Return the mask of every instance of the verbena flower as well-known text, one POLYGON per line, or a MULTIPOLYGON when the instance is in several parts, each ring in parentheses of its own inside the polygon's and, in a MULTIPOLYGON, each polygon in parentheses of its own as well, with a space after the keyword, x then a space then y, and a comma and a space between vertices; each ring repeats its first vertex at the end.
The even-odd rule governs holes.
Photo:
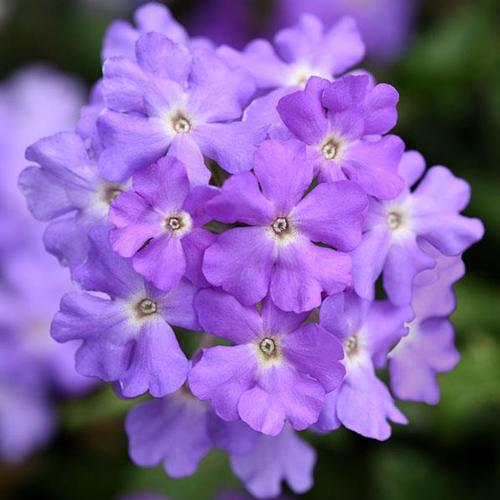
POLYGON ((331 248, 343 251, 353 250, 360 242, 360 227, 367 204, 367 198, 356 184, 344 181, 336 183, 319 185, 306 194, 313 179, 313 169, 301 145, 266 140, 259 148, 254 160, 253 173, 238 173, 226 181, 219 195, 210 202, 207 211, 216 220, 226 223, 244 223, 247 227, 234 228, 222 233, 205 253, 203 271, 208 281, 232 294, 244 304, 255 304, 269 294, 276 305, 284 310, 299 312, 310 310, 320 304, 322 291, 329 294, 341 292, 350 282, 350 264, 348 256, 331 248), (316 241, 332 247, 317 246, 316 241))
POLYGON ((250 169, 255 145, 259 140, 259 133, 239 122, 243 108, 254 94, 255 85, 250 75, 245 70, 232 70, 210 50, 198 49, 191 52, 184 46, 176 44, 166 37, 156 32, 151 32, 140 37, 136 44, 137 63, 122 57, 108 59, 104 66, 103 91, 107 109, 98 119, 98 127, 104 150, 100 157, 99 163, 103 176, 113 181, 123 181, 138 169, 146 167, 168 154, 184 162, 191 182, 195 184, 206 184, 211 175, 205 165, 203 155, 216 161, 225 169, 230 172, 250 169))
POLYGON ((215 239, 214 235, 201 227, 208 220, 204 210, 205 204, 218 192, 213 188, 204 185, 191 190, 184 165, 174 158, 165 158, 138 173, 133 177, 133 190, 122 194, 114 201, 108 219, 117 227, 109 233, 113 249, 124 257, 132 257, 133 268, 159 289, 168 291, 177 286, 183 276, 198 286, 208 285, 201 272, 201 264, 204 251, 215 239))
POLYGON ((364 436, 381 440, 387 439, 392 434, 388 420, 401 424, 407 423, 407 419, 396 407, 388 389, 376 375, 375 368, 384 365, 387 353, 406 334, 405 321, 412 318, 411 308, 396 308, 388 302, 369 302, 349 293, 327 298, 321 306, 320 324, 339 339, 343 344, 345 355, 344 361, 346 376, 340 387, 335 391, 327 395, 326 402, 317 426, 320 430, 329 431, 343 425, 349 429, 364 436))
POLYGON ((481 221, 460 215, 470 200, 470 187, 464 180, 456 178, 447 168, 439 166, 431 168, 411 193, 410 188, 417 183, 424 173, 425 163, 421 155, 415 152, 407 152, 400 163, 400 174, 405 180, 406 188, 398 198, 387 202, 372 200, 365 222, 365 230, 362 243, 353 251, 353 281, 356 292, 363 297, 373 297, 375 281, 382 271, 384 288, 392 302, 396 304, 410 304, 412 296, 412 283, 414 278, 420 271, 435 267, 436 260, 422 247, 421 241, 427 242, 433 246, 441 253, 447 256, 457 256, 483 237, 484 229, 481 221))
POLYGON ((392 86, 384 84, 374 85, 368 75, 349 75, 339 79, 332 83, 318 78, 311 78, 304 90, 292 94, 281 99, 277 108, 282 120, 293 135, 305 144, 313 160, 321 181, 330 182, 348 178, 357 183, 369 194, 381 199, 391 199, 399 195, 403 188, 404 184, 397 171, 404 149, 404 143, 396 136, 381 137, 393 128, 397 120, 396 106, 399 99, 398 93, 392 86))
POLYGON ((341 382, 344 371, 339 361, 342 357, 342 350, 339 342, 316 324, 301 326, 307 315, 282 312, 268 300, 264 302, 261 315, 252 307, 244 307, 233 296, 214 290, 200 291, 195 301, 198 317, 203 329, 236 344, 232 346, 218 346, 207 349, 191 371, 189 377, 189 385, 194 395, 203 400, 210 400, 215 412, 222 418, 229 421, 241 419, 254 429, 269 435, 278 435, 287 421, 295 428, 302 431, 317 421, 326 393, 333 391, 341 382))
POLYGON ((274 45, 263 39, 254 40, 241 52, 226 46, 219 47, 217 53, 234 68, 246 68, 255 79, 259 88, 270 90, 285 87, 303 87, 312 75, 329 79, 334 76, 340 75, 360 62, 364 56, 365 48, 353 18, 344 18, 328 30, 325 30, 320 20, 314 16, 303 14, 294 27, 278 32, 274 38, 274 45))
POLYGON ((73 292, 63 296, 60 312, 55 316, 52 326, 52 335, 57 341, 79 340, 81 344, 76 356, 76 366, 79 373, 117 383, 120 391, 125 397, 134 397, 149 391, 154 397, 160 397, 178 390, 184 382, 188 372, 188 362, 178 344, 171 323, 185 328, 197 329, 197 322, 192 304, 195 288, 187 282, 181 282, 178 287, 166 294, 149 284, 133 271, 131 263, 114 253, 108 244, 108 228, 96 225, 90 232, 90 248, 88 260, 74 272, 75 279, 86 290, 107 294, 109 298, 84 292, 73 292))
POLYGON ((409 333, 389 354, 389 367, 392 389, 397 399, 424 402, 428 404, 436 404, 439 400, 439 387, 436 374, 449 371, 458 363, 460 356, 454 344, 454 329, 449 317, 455 308, 456 302, 452 287, 465 273, 464 265, 460 257, 444 257, 431 248, 426 249, 436 258, 437 263, 434 269, 421 272, 414 280, 412 304, 415 315, 414 319, 408 324, 409 333))

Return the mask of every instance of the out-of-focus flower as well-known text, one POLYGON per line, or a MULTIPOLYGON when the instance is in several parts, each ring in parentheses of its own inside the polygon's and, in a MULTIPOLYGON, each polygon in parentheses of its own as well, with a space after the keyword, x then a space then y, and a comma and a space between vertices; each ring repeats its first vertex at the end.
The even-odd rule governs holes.
POLYGON ((57 310, 61 293, 72 286, 67 272, 54 266, 54 260, 43 249, 40 226, 29 216, 22 196, 17 189, 17 177, 25 165, 24 150, 40 134, 54 133, 58 130, 74 128, 83 98, 83 90, 79 83, 44 66, 33 66, 19 71, 0 86, 0 232, 2 238, 0 248, 0 460, 20 461, 51 438, 57 420, 53 407, 54 396, 74 396, 82 393, 94 384, 93 380, 79 376, 74 369, 74 356, 76 345, 60 346, 49 335, 51 318, 57 310))

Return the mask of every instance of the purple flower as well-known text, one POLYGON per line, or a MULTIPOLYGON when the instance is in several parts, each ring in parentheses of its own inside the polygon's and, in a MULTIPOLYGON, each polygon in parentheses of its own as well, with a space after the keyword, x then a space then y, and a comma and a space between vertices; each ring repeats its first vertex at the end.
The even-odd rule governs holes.
POLYGON ((444 167, 439 166, 431 168, 413 192, 409 188, 418 181, 425 169, 425 162, 418 152, 409 152, 404 155, 399 168, 400 175, 404 178, 407 187, 398 198, 389 202, 372 201, 365 223, 365 231, 361 245, 352 252, 353 262, 353 281, 356 292, 363 297, 372 298, 374 293, 374 283, 382 271, 384 287, 391 301, 399 305, 409 304, 412 297, 412 283, 415 276, 421 271, 435 266, 436 261, 422 246, 423 241, 432 245, 441 253, 447 256, 458 256, 474 243, 480 240, 484 232, 482 223, 477 219, 468 218, 460 215, 468 203, 470 196, 470 188, 466 181, 454 177, 450 171, 444 167))
POLYGON ((319 173, 320 180, 328 182, 347 178, 357 183, 369 194, 382 199, 393 199, 403 190, 404 184, 397 171, 404 149, 404 143, 396 136, 379 137, 393 128, 397 120, 396 106, 399 98, 397 91, 391 86, 384 84, 374 85, 368 75, 348 75, 332 83, 313 77, 308 83, 305 90, 296 92, 281 99, 278 105, 278 111, 285 125, 296 138, 305 143, 319 173))
POLYGON ((410 308, 397 308, 388 302, 368 302, 352 294, 339 295, 327 298, 322 304, 320 314, 322 326, 341 340, 344 347, 346 376, 341 386, 335 391, 327 395, 326 403, 316 427, 324 431, 336 429, 341 423, 347 428, 364 436, 381 440, 389 438, 391 430, 388 420, 401 424, 407 423, 406 418, 395 406, 387 387, 376 377, 375 368, 383 365, 388 351, 407 333, 404 323, 413 316, 410 308))
POLYGON ((63 296, 60 312, 55 316, 52 326, 52 336, 58 341, 78 340, 82 342, 76 356, 76 367, 81 374, 119 383, 121 393, 126 397, 134 397, 148 391, 155 397, 161 397, 178 389, 185 381, 188 371, 188 361, 180 348, 170 324, 196 330, 198 326, 192 304, 195 288, 184 280, 168 294, 163 293, 147 283, 133 271, 131 263, 115 254, 109 246, 107 227, 96 226, 89 232, 90 248, 88 260, 74 272, 75 278, 84 289, 108 294, 109 298, 82 292, 73 292, 63 296))
POLYGON ((127 57, 131 59, 135 59, 135 44, 141 35, 151 32, 157 32, 163 34, 176 43, 187 45, 189 44, 189 37, 184 27, 175 20, 168 8, 161 4, 154 2, 150 2, 138 8, 134 15, 134 20, 137 27, 135 29, 130 23, 121 20, 115 21, 108 28, 103 41, 102 58, 103 62, 110 57, 119 56, 127 57))
POLYGON ((126 429, 129 440, 129 451, 132 461, 142 467, 152 467, 162 463, 167 474, 173 477, 182 477, 191 475, 196 471, 199 462, 210 450, 213 446, 213 441, 209 433, 209 421, 211 413, 207 405, 199 401, 185 391, 182 390, 165 398, 143 403, 132 409, 126 419, 126 429))
POLYGON ((99 177, 95 161, 90 156, 84 140, 80 135, 70 132, 64 132, 40 140, 27 149, 26 154, 28 160, 39 165, 26 168, 20 175, 19 186, 27 200, 29 209, 35 218, 41 221, 51 221, 45 230, 44 241, 47 250, 58 258, 62 264, 73 269, 85 260, 88 250, 87 233, 92 226, 106 219, 111 201, 126 187, 122 184, 111 183, 99 177))
POLYGON ((315 451, 307 443, 300 439, 297 435, 289 426, 285 426, 280 434, 276 437, 260 435, 256 444, 251 452, 243 454, 230 454, 231 466, 234 472, 244 483, 247 488, 255 497, 260 498, 277 497, 281 492, 281 482, 286 480, 291 490, 298 494, 304 493, 313 486, 313 471, 316 460, 315 451))
POLYGON ((365 2, 346 0, 278 0, 275 23, 280 26, 289 24, 296 21, 305 11, 318 16, 328 26, 336 22, 344 16, 349 15, 355 18, 363 39, 366 45, 368 55, 383 61, 390 60, 396 58, 404 48, 411 33, 415 19, 415 15, 417 10, 418 0, 372 0, 365 2))
POLYGON ((131 257, 134 269, 161 290, 168 291, 177 286, 183 275, 199 287, 208 285, 201 272, 201 265, 204 251, 214 240, 216 236, 200 227, 207 221, 203 209, 208 200, 217 193, 217 189, 206 186, 200 186, 191 191, 189 181, 183 164, 173 158, 164 158, 157 163, 138 172, 133 179, 133 192, 123 193, 114 201, 108 219, 117 227, 110 232, 110 239, 114 250, 124 257, 131 257))
POLYGON ((436 259, 437 263, 434 269, 421 272, 414 280, 412 306, 416 316, 409 325, 409 333, 395 348, 389 355, 389 366, 392 389, 397 399, 423 402, 435 405, 439 400, 439 387, 436 378, 437 373, 447 372, 453 369, 459 361, 460 356, 454 345, 454 328, 448 317, 453 312, 456 303, 452 285, 464 275, 464 265, 460 257, 443 257, 437 251, 430 248, 429 250, 436 259))
POLYGON ((232 453, 243 454, 250 452, 257 443, 258 435, 242 422, 225 422, 215 415, 208 404, 195 398, 185 386, 177 392, 162 399, 142 403, 131 410, 127 417, 126 428, 129 440, 129 451, 132 461, 142 467, 152 467, 162 463, 167 474, 173 477, 182 477, 191 475, 196 471, 199 461, 215 446, 232 453))
POLYGON ((221 167, 230 172, 250 169, 255 144, 259 142, 261 133, 238 121, 241 116, 243 108, 254 94, 255 86, 252 78, 243 70, 232 70, 210 50, 196 49, 191 52, 184 46, 178 45, 159 33, 151 32, 140 37, 136 44, 137 63, 123 57, 115 57, 107 60, 104 66, 103 90, 107 109, 98 121, 98 128, 104 149, 99 162, 102 174, 112 181, 124 181, 135 171, 148 166, 167 154, 175 157, 186 165, 190 181, 194 184, 207 184, 210 174, 204 163, 204 156, 216 161, 221 167))
POLYGON ((316 422, 324 402, 325 394, 334 390, 341 383, 344 373, 341 363, 342 351, 339 341, 316 324, 301 325, 308 315, 283 312, 274 306, 270 300, 265 301, 260 315, 255 308, 241 305, 234 297, 217 290, 201 290, 194 301, 199 320, 204 330, 237 344, 232 346, 217 346, 204 350, 201 358, 192 369, 189 376, 189 385, 194 395, 203 400, 209 400, 217 415, 227 421, 242 420, 255 430, 276 437, 282 430, 285 422, 290 422, 295 429, 302 430, 316 422))
POLYGON ((245 305, 256 304, 269 293, 274 303, 283 310, 302 312, 319 306, 322 292, 333 294, 344 290, 350 281, 350 262, 346 254, 312 243, 321 242, 342 251, 353 250, 360 242, 360 228, 368 200, 360 188, 353 183, 345 181, 317 186, 304 197, 313 179, 312 167, 306 156, 302 145, 291 142, 266 141, 259 148, 255 156, 253 173, 238 173, 227 180, 221 191, 209 204, 207 211, 216 220, 226 223, 242 223, 248 226, 233 228, 219 235, 217 241, 205 251, 203 271, 208 281, 232 294, 245 305))
POLYGON ((311 76, 319 76, 328 79, 340 75, 358 63, 363 59, 365 50, 354 20, 350 18, 344 18, 325 33, 320 19, 310 15, 302 15, 296 26, 279 32, 274 38, 274 46, 266 40, 262 39, 255 40, 248 45, 243 52, 239 52, 225 45, 217 50, 218 54, 234 68, 246 68, 256 80, 258 88, 267 89, 275 89, 285 87, 303 87, 311 76))

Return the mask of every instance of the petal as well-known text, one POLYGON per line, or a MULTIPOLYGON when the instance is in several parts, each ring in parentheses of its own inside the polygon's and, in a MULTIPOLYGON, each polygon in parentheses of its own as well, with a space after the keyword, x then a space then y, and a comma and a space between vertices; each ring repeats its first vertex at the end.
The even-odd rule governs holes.
POLYGON ((326 395, 325 399, 325 403, 321 413, 318 421, 314 427, 322 432, 327 432, 335 430, 340 427, 341 423, 337 416, 337 405, 338 401, 339 389, 326 395))
POLYGON ((168 291, 177 286, 184 274, 186 269, 186 260, 181 240, 177 237, 166 234, 158 238, 155 238, 142 249, 136 253, 133 259, 133 267, 136 272, 143 276, 161 290, 168 291))
POLYGON ((89 245, 87 233, 89 229, 77 216, 71 216, 55 220, 47 225, 43 236, 43 240, 46 250, 57 258, 62 266, 66 266, 73 270, 83 263, 87 257, 89 245))
POLYGON ((310 145, 318 144, 326 135, 328 131, 328 123, 324 109, 321 100, 321 96, 329 81, 320 78, 312 77, 308 82, 304 90, 293 93, 282 98, 277 105, 277 109, 281 118, 290 131, 300 140, 310 145))
POLYGON ((354 287, 357 294, 366 299, 373 300, 375 291, 374 284, 382 272, 388 254, 392 245, 392 241, 389 228, 385 222, 376 226, 372 229, 364 233, 361 244, 352 252, 352 276, 354 287))
POLYGON ((275 243, 266 233, 266 229, 257 227, 253 228, 235 228, 221 234, 215 243, 206 250, 203 265, 203 271, 207 280, 215 286, 219 286, 236 297, 242 304, 252 305, 263 299, 267 295, 273 262, 273 256, 275 249, 275 243))
POLYGON ((168 156, 179 161, 185 166, 189 180, 192 186, 202 186, 207 185, 210 179, 210 172, 206 166, 203 155, 198 145, 190 134, 177 134, 173 139, 168 151, 168 156))
POLYGON ((182 245, 186 261, 186 265, 185 276, 195 285, 201 288, 210 286, 203 273, 202 270, 203 261, 205 250, 216 241, 216 235, 213 234, 201 228, 197 228, 193 230, 182 239, 182 245))
POLYGON ((198 289, 187 280, 182 279, 178 285, 169 292, 165 293, 150 286, 146 287, 148 296, 152 298, 158 305, 160 313, 167 323, 183 328, 193 330, 200 330, 200 328, 194 308, 194 299, 198 289))
POLYGON ((306 157, 305 146, 295 141, 281 142, 269 139, 260 145, 255 155, 254 166, 254 171, 265 197, 274 203, 279 215, 287 216, 293 207, 298 203, 313 180, 313 167, 306 157))
POLYGON ((238 346, 221 346, 213 347, 204 351, 201 359, 192 369, 189 375, 189 386, 195 396, 203 400, 210 400, 213 408, 217 415, 224 420, 232 421, 239 419, 237 411, 238 402, 242 394, 253 386, 257 369, 257 358, 253 346, 246 345, 238 346))
POLYGON ((113 250, 117 252, 124 257, 131 257, 142 248, 147 241, 160 236, 165 232, 162 226, 163 219, 159 213, 153 210, 143 197, 136 193, 132 192, 126 192, 119 195, 112 205, 109 214, 109 221, 117 227, 110 231, 110 240, 113 250))
POLYGON ((161 78, 173 80, 181 84, 185 84, 192 66, 191 56, 188 49, 184 46, 176 43, 160 33, 156 32, 150 32, 141 36, 136 43, 136 55, 138 63, 143 70, 156 76, 161 78))
POLYGON ((273 204, 262 195, 256 177, 249 172, 242 172, 233 175, 226 180, 219 194, 214 197, 207 205, 207 211, 211 218, 224 223, 234 223, 238 222, 253 225, 261 225, 268 224, 272 222, 275 210, 273 204))
POLYGON ((351 266, 349 256, 333 250, 316 246, 302 238, 300 240, 279 249, 278 259, 272 273, 270 291, 271 298, 278 307, 286 311, 293 311, 297 313, 311 310, 320 305, 321 301, 321 294, 323 290, 330 294, 337 293, 345 289, 350 280, 350 272, 351 266))
POLYGON ((298 329, 302 323, 306 320, 309 315, 309 311, 299 314, 284 311, 275 306, 268 296, 263 303, 261 312, 263 323, 263 331, 279 334, 288 334, 298 329))
POLYGON ((181 44, 187 44, 189 39, 185 29, 173 17, 168 8, 163 5, 156 3, 149 3, 138 7, 134 14, 134 19, 138 29, 142 32, 155 32, 162 33, 175 42, 181 44))
POLYGON ((401 400, 423 402, 430 404, 436 404, 439 400, 439 387, 435 374, 452 370, 459 361, 460 356, 454 345, 454 331, 452 325, 447 319, 435 318, 420 323, 411 324, 409 335, 391 352, 389 364, 391 387, 396 397, 401 400))
POLYGON ((332 75, 340 75, 351 68, 355 66, 363 60, 365 53, 365 47, 360 33, 355 20, 349 17, 343 17, 327 32, 324 35, 320 47, 315 51, 314 66, 325 70, 332 75))
POLYGON ((193 132, 193 137, 199 146, 204 155, 218 163, 226 171, 232 173, 251 170, 256 146, 263 139, 263 135, 262 131, 258 130, 244 122, 234 122, 232 123, 210 123, 197 125, 193 132))
POLYGON ((342 346, 335 336, 330 334, 320 326, 315 324, 309 324, 298 330, 282 337, 283 351, 285 358, 294 365, 296 369, 305 375, 307 375, 320 382, 327 393, 336 389, 342 382, 345 372, 343 365, 338 361, 343 359, 343 350, 342 346))
POLYGON ((423 270, 435 267, 435 260, 421 249, 414 237, 410 237, 403 241, 394 242, 389 251, 384 268, 383 283, 386 291, 391 301, 397 305, 406 305, 410 303, 412 296, 412 287, 413 281, 416 275, 423 270))
POLYGON ((254 307, 246 307, 241 305, 235 298, 228 294, 218 290, 211 289, 200 291, 195 300, 195 306, 199 321, 205 331, 239 344, 249 343, 256 339, 263 330, 262 320, 254 307))
POLYGON ((403 155, 399 167, 399 173, 401 177, 405 180, 406 187, 409 188, 415 184, 420 178, 423 174, 425 170, 426 165, 424 157, 420 153, 416 151, 406 151, 403 155))
POLYGON ((106 60, 103 66, 103 76, 102 91, 106 107, 114 111, 123 112, 138 112, 140 113, 145 111, 144 100, 144 89, 148 84, 148 80, 146 76, 139 66, 132 60, 126 57, 113 57, 106 60))
POLYGON ((164 212, 173 214, 181 210, 186 199, 190 191, 190 187, 185 167, 182 163, 174 158, 169 157, 161 159, 156 163, 140 171, 134 175, 133 182, 133 189, 153 207, 161 209, 164 212))
POLYGON ((130 261, 121 257, 113 251, 109 242, 109 229, 103 225, 97 225, 92 228, 89 233, 89 249, 87 261, 75 270, 73 276, 75 280, 86 290, 98 291, 106 293, 113 298, 128 298, 142 288, 143 284, 143 280, 134 272, 130 261))
POLYGON ((161 400, 145 402, 133 408, 128 414, 125 426, 129 441, 129 450, 130 456, 134 463, 142 467, 152 467, 162 463, 168 475, 174 477, 183 477, 192 475, 196 470, 199 462, 213 446, 208 431, 207 425, 209 414, 205 405, 186 395, 179 393, 161 400))
POLYGON ((233 68, 244 68, 253 76, 256 81, 258 88, 270 89, 285 86, 289 71, 288 65, 283 62, 276 54, 271 44, 267 40, 259 39, 252 41, 242 53, 228 46, 222 46, 217 50, 217 54, 233 68))
POLYGON ((366 437, 381 440, 390 438, 391 430, 388 420, 402 424, 408 423, 406 418, 395 406, 389 392, 385 386, 375 375, 372 367, 360 365, 351 370, 339 392, 337 404, 337 416, 345 427, 366 437))
POLYGON ((351 182, 345 181, 340 181, 329 184, 323 183, 314 188, 297 206, 292 212, 291 217, 301 231, 314 241, 326 243, 344 251, 352 250, 359 245, 361 238, 361 232, 364 214, 368 205, 368 199, 361 188, 351 182))
POLYGON ((97 125, 100 138, 105 148, 99 159, 99 169, 102 176, 112 181, 120 182, 129 178, 135 170, 148 166, 155 162, 166 153, 171 137, 156 123, 142 116, 117 113, 111 111, 107 111, 98 118, 97 125))
POLYGON ((182 386, 186 379, 189 369, 189 364, 177 341, 175 334, 169 325, 161 318, 144 321, 134 346, 129 366, 126 373, 119 380, 122 394, 126 397, 136 397, 148 391, 154 397, 158 398, 174 392, 182 386))
POLYGON ((193 67, 190 77, 191 85, 188 108, 198 119, 209 122, 216 122, 240 119, 243 110, 255 91, 255 82, 249 73, 242 69, 231 69, 212 51, 199 49, 193 52, 193 67), (218 99, 214 100, 213 95, 218 95, 218 99))
POLYGON ((340 161, 343 169, 349 179, 357 183, 368 193, 380 199, 387 200, 397 197, 402 191, 405 183, 398 173, 398 169, 404 150, 404 142, 396 136, 387 136, 377 141, 358 141, 347 146, 343 153, 340 161))
POLYGON ((282 433, 276 437, 261 436, 257 444, 250 453, 242 455, 231 454, 231 465, 234 472, 244 483, 253 496, 260 498, 277 497, 281 491, 281 482, 285 479, 296 494, 304 493, 313 486, 313 479, 312 475, 316 457, 314 449, 304 441, 300 439, 292 429, 285 427, 282 433))

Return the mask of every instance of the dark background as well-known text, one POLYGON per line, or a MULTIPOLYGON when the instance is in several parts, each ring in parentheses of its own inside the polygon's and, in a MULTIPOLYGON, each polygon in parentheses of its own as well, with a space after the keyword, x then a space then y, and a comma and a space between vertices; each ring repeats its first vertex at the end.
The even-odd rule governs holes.
MULTIPOLYGON (((444 164, 471 183, 474 195, 467 213, 481 218, 486 224, 486 238, 466 255, 468 274, 458 287, 459 306, 454 318, 462 361, 453 372, 439 376, 443 398, 437 407, 414 404, 400 405, 411 421, 408 427, 394 429, 394 436, 386 443, 373 442, 341 429, 327 437, 306 436, 319 451, 314 488, 305 498, 369 499, 479 499, 500 498, 500 298, 499 288, 500 228, 500 0, 423 0, 412 42, 400 59, 390 66, 369 65, 379 80, 393 83, 401 93, 400 121, 396 132, 404 138, 409 148, 419 148, 430 164, 444 164)), ((61 432, 52 446, 18 467, 0 467, 0 499, 113 499, 124 493, 147 489, 183 499, 212 498, 219 491, 238 485, 222 452, 211 453, 194 477, 177 481, 167 478, 161 469, 142 470, 129 463, 122 420, 128 406, 105 387, 82 400, 61 404, 61 432)), ((40 59, 83 79, 90 85, 100 76, 99 45, 108 22, 117 15, 109 10, 82 8, 82 2, 57 0, 19 0, 13 2, 11 15, 0 28, 0 74, 2 78, 25 63, 40 59)), ((170 2, 177 18, 187 22, 195 1, 170 2)))

